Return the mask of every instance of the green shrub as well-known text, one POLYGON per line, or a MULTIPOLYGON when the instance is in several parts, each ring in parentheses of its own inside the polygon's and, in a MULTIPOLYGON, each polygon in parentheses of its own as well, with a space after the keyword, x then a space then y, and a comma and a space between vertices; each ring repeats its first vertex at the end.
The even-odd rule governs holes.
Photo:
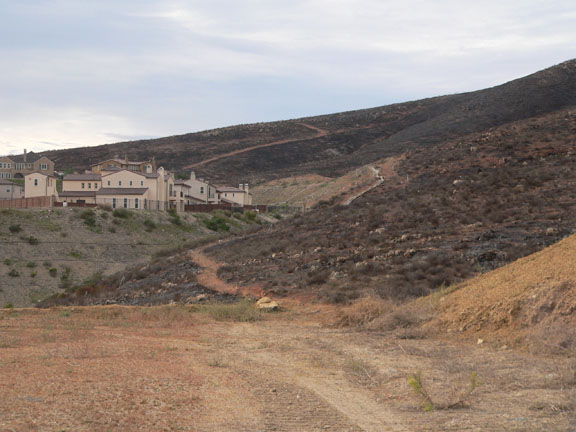
POLYGON ((57 268, 53 267, 48 270, 50 276, 52 277, 56 277, 57 273, 57 268))
POLYGON ((255 212, 251 211, 248 211, 244 212, 244 217, 246 221, 256 221, 257 214, 255 212))
POLYGON ((213 216, 209 219, 204 220, 204 223, 207 228, 213 231, 229 231, 230 227, 227 222, 225 218, 220 216, 213 216))
POLYGON ((131 217, 132 216, 132 212, 127 209, 122 208, 118 208, 113 211, 112 215, 117 218, 126 219, 131 217))
POLYGON ((37 274, 37 273, 36 271, 32 271, 30 275, 31 278, 35 278, 37 274))
POLYGON ((3 261, 5 265, 9 266, 12 265, 12 260, 8 258, 5 258, 7 259, 3 259, 5 260, 3 261))
POLYGON ((20 225, 18 224, 14 224, 9 226, 9 231, 12 233, 18 233, 22 231, 22 229, 20 225))
POLYGON ((44 267, 48 268, 52 267, 52 263, 48 261, 44 261, 43 264, 44 267))
POLYGON ((13 267, 13 270, 12 268, 8 274, 9 276, 14 277, 18 277, 20 276, 19 272, 15 269, 13 267))
POLYGON ((27 239, 28 243, 31 245, 37 245, 39 244, 39 240, 35 237, 33 236, 29 236, 27 239))
POLYGON ((10 309, 14 308, 14 305, 12 303, 7 303, 2 307, 6 309, 10 309))
POLYGON ((26 263, 26 267, 29 268, 34 268, 36 267, 36 263, 34 261, 30 261, 26 263))
POLYGON ((143 223, 144 226, 146 231, 149 232, 153 231, 157 226, 155 222, 150 219, 145 219, 143 223))

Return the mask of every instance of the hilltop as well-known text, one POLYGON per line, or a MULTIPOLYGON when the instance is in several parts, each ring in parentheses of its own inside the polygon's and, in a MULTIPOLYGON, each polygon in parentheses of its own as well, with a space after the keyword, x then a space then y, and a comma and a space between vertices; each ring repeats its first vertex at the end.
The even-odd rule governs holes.
POLYGON ((132 160, 146 160, 155 156, 159 164, 169 169, 183 172, 193 169, 203 176, 224 183, 247 181, 254 184, 295 175, 316 174, 331 177, 341 176, 352 169, 389 157, 418 149, 426 149, 448 140, 497 127, 509 123, 550 113, 576 104, 576 61, 572 60, 528 76, 490 89, 374 108, 286 121, 234 126, 201 132, 150 140, 143 140, 91 147, 45 152, 61 168, 84 169, 92 163, 112 157, 128 155, 132 160))

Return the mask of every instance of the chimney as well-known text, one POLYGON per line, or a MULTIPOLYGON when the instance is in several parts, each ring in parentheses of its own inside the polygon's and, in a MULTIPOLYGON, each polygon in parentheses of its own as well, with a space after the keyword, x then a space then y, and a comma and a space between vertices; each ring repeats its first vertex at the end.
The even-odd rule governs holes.
POLYGON ((242 190, 243 190, 244 186, 243 184, 239 184, 239 187, 238 188, 242 190))
POLYGON ((191 171, 190 176, 190 180, 196 180, 196 176, 194 171, 191 171))
POLYGON ((25 148, 24 151, 23 156, 23 160, 26 164, 27 160, 27 152, 25 148))
POLYGON ((249 193, 249 184, 245 183, 247 184, 244 184, 244 190, 247 192, 245 193, 249 193))

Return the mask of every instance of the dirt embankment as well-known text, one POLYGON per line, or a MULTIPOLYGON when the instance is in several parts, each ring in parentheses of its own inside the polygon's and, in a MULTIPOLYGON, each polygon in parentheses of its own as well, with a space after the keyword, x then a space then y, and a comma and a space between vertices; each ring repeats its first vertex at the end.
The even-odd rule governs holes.
POLYGON ((576 236, 571 236, 548 248, 519 260, 509 265, 463 283, 459 289, 440 298, 438 302, 438 317, 428 325, 450 332, 459 332, 476 334, 487 340, 501 339, 509 343, 522 342, 535 349, 548 347, 553 350, 573 351, 576 347, 576 252, 576 236))

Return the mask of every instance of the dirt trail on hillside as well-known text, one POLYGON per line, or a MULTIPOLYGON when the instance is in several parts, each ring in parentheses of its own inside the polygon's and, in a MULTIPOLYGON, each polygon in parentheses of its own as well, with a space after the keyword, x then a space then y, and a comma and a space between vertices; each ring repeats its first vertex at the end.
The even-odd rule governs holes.
POLYGON ((188 169, 193 168, 207 164, 215 161, 233 156, 239 154, 251 151, 256 149, 291 143, 293 142, 304 141, 318 138, 326 136, 328 132, 322 129, 318 128, 314 126, 303 123, 297 123, 307 128, 316 132, 316 135, 307 138, 289 139, 280 140, 269 143, 262 144, 249 147, 241 149, 224 154, 216 156, 184 167, 184 169, 188 169))
POLYGON ((263 288, 258 285, 253 285, 241 286, 228 283, 220 279, 217 275, 218 269, 223 265, 205 254, 205 249, 217 243, 213 243, 206 246, 190 251, 190 258, 203 269, 197 274, 197 282, 202 285, 210 289, 220 292, 248 296, 261 297, 264 293, 263 288))
POLYGON ((351 196, 347 196, 341 201, 341 205, 347 206, 357 199, 379 186, 385 181, 389 181, 398 179, 397 167, 401 161, 406 156, 402 155, 400 156, 388 158, 375 166, 370 165, 370 167, 373 171, 376 181, 372 184, 351 196))

